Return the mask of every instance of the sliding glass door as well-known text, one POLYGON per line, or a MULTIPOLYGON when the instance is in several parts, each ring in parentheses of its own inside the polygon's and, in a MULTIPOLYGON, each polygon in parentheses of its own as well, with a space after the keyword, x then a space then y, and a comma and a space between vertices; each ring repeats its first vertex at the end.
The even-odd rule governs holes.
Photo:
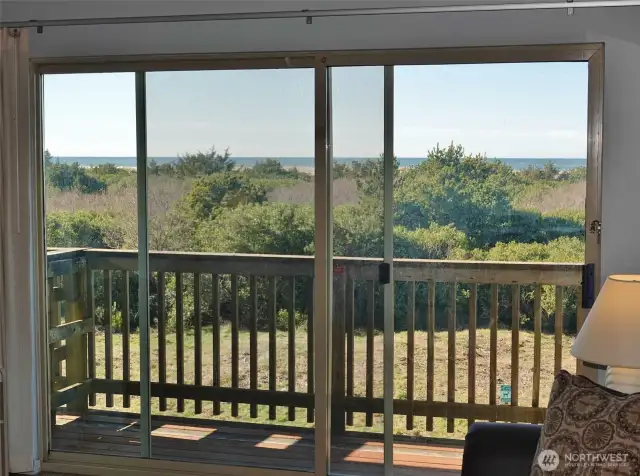
POLYGON ((47 75, 43 80, 45 221, 46 225, 49 375, 51 394, 51 435, 50 446, 52 450, 97 453, 118 451, 125 456, 140 456, 140 437, 138 423, 141 401, 123 382, 138 380, 139 361, 138 330, 138 247, 137 230, 135 77, 133 73, 47 75))
POLYGON ((314 463, 313 364, 316 357, 313 350, 314 174, 314 78, 312 69, 273 69, 157 72, 146 73, 146 98, 149 212, 151 360, 152 401, 152 457, 195 460, 212 463, 311 471, 314 463), (182 430, 175 428, 176 417, 180 419, 182 430))
MULTIPOLYGON (((47 347, 51 413, 51 450, 158 459, 175 469, 176 462, 335 474, 408 474, 414 471, 460 471, 462 439, 473 421, 541 422, 554 371, 577 366, 568 349, 593 296, 595 279, 584 262, 597 263, 599 244, 599 166, 600 56, 587 62, 496 63, 490 52, 478 53, 487 64, 448 64, 440 52, 245 59, 194 64, 154 64, 148 72, 44 75, 44 160, 47 257, 47 347)), ((463 50, 452 61, 469 62, 463 50)))
POLYGON ((372 432, 383 434, 384 416, 380 403, 383 397, 384 339, 384 287, 379 278, 380 263, 384 256, 384 137, 385 85, 384 66, 366 67, 335 67, 330 69, 331 78, 330 103, 331 148, 333 155, 333 207, 331 211, 333 222, 333 288, 331 410, 331 472, 343 474, 383 474, 384 453, 379 438, 366 436, 372 432))

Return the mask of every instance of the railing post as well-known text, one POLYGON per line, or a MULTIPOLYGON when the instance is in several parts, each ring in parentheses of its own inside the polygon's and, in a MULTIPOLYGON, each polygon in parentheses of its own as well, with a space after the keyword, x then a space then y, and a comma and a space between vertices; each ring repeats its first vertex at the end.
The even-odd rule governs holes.
MULTIPOLYGON (((59 278, 53 274, 47 278, 49 304, 48 313, 49 323, 48 328, 51 329, 60 325, 60 307, 58 290, 56 286, 59 278)), ((61 362, 55 350, 59 348, 59 343, 53 343, 49 345, 50 373, 50 387, 51 397, 60 388, 62 376, 61 375, 61 362)), ((51 407, 51 425, 55 427, 56 421, 56 409, 51 407)))
POLYGON ((337 435, 343 434, 346 428, 345 421, 346 412, 345 403, 345 343, 346 321, 346 279, 344 267, 334 266, 333 282, 334 298, 334 306, 332 332, 332 345, 333 351, 332 360, 332 395, 331 404, 332 434, 337 435))
MULTIPOLYGON (((64 289, 66 297, 65 322, 69 322, 82 321, 87 307, 85 297, 86 285, 85 278, 86 262, 80 267, 74 267, 70 273, 64 277, 64 289)), ((66 340, 67 354, 66 369, 68 385, 84 382, 87 378, 87 334, 79 333, 70 337, 66 340)), ((87 410, 88 404, 88 396, 84 395, 81 400, 78 399, 68 404, 68 409, 77 412, 83 412, 87 410)))

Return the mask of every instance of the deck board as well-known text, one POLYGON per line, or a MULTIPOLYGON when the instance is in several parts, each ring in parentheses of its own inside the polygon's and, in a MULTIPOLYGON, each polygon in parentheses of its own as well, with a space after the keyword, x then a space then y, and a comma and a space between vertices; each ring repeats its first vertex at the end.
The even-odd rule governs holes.
MULTIPOLYGON (((155 458, 204 463, 261 467, 308 471, 313 471, 314 455, 313 432, 308 429, 254 425, 241 425, 202 419, 179 419, 153 415, 152 427, 152 453, 155 458)), ((140 454, 139 425, 135 416, 115 414, 111 412, 90 411, 82 417, 70 415, 57 415, 52 441, 52 451, 78 452, 134 457, 140 454)), ((403 476, 459 476, 462 458, 462 448, 458 445, 447 446, 428 442, 402 440, 394 445, 394 462, 396 474, 403 476)), ((383 474, 383 443, 378 435, 350 433, 332 440, 332 471, 345 474, 383 474)))

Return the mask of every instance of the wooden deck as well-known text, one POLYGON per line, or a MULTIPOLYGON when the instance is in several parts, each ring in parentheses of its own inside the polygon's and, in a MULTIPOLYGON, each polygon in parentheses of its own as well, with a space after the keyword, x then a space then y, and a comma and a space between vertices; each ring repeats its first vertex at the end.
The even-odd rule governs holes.
MULTIPOLYGON (((155 458, 214 464, 249 466, 308 471, 313 471, 314 457, 313 432, 307 429, 246 424, 236 424, 207 420, 153 416, 152 451, 155 458)), ((139 425, 135 415, 124 415, 111 412, 90 411, 83 417, 68 415, 57 415, 51 443, 53 451, 76 452, 135 457, 140 454, 139 425)), ((462 449, 460 445, 450 446, 398 438, 394 447, 394 462, 397 474, 404 476, 448 476, 459 475, 462 461, 462 449)), ((347 474, 383 474, 383 447, 380 435, 350 433, 346 436, 334 438, 332 454, 332 472, 347 474)))

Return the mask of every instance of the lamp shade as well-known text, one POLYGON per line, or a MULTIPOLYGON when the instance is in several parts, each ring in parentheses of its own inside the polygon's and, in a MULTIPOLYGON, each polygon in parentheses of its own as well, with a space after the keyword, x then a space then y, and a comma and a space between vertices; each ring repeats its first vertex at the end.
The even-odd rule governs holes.
POLYGON ((640 275, 611 275, 607 279, 585 321, 572 347, 571 353, 575 357, 584 361, 607 366, 640 369, 640 275))

